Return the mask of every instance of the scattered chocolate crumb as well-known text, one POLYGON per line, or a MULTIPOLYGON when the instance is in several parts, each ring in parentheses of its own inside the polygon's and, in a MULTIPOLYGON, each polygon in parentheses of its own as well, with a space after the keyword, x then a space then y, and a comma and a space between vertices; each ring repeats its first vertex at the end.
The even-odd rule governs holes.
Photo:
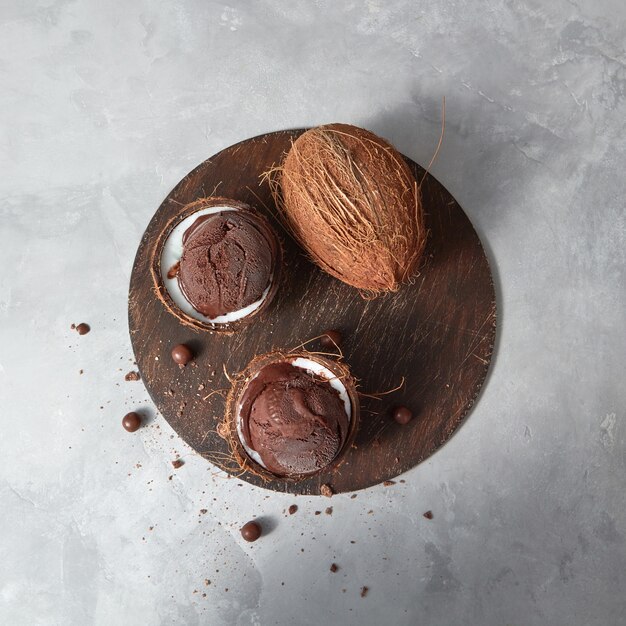
POLYGON ((431 510, 430 510, 423 513, 423 517, 429 520, 432 520, 434 516, 431 510))
POLYGON ((384 487, 385 486, 391 486, 396 484, 395 481, 391 480, 387 480, 383 482, 384 487))
POLYGON ((357 494, 352 494, 351 497, 351 499, 353 499, 357 498, 357 494))
POLYGON ((337 564, 333 563, 332 563, 330 567, 330 571, 334 573, 338 571, 339 568, 338 568, 337 564))
POLYGON ((172 466, 176 469, 178 469, 184 465, 184 461, 180 459, 174 459, 176 460, 172 461, 172 466))
POLYGON ((82 369, 79 370, 79 375, 82 375, 84 372, 84 370, 82 369))
POLYGON ((180 262, 178 261, 168 270, 167 275, 167 279, 171 279, 175 278, 178 274, 180 266, 180 262))
POLYGON ((333 496, 334 492, 331 486, 327 484, 323 484, 322 486, 321 484, 320 491, 321 495, 331 498, 333 496))
POLYGON ((168 478, 168 480, 172 481, 171 480, 173 479, 173 475, 170 475, 168 478))
POLYGON ((75 329, 78 333, 80 335, 84 335, 90 332, 90 326, 85 323, 81 323, 77 325, 72 325, 74 330, 75 329))
POLYGON ((298 506, 294 504, 292 504, 291 506, 290 504, 288 511, 290 515, 292 515, 296 513, 298 509, 298 506))
POLYGON ((212 582, 208 579, 205 579, 204 582, 205 586, 209 586, 211 583, 212 582))
POLYGON ((73 330, 77 329, 76 328, 76 325, 73 323, 72 323, 70 328, 73 330))
POLYGON ((328 515, 332 515, 333 513, 333 507, 327 507, 325 510, 325 514, 328 515))
POLYGON ((360 595, 362 598, 366 597, 369 591, 369 589, 367 586, 363 586, 361 589, 360 595))
POLYGON ((206 509, 200 509, 200 514, 204 514, 203 515, 207 513, 209 511, 206 509))
POLYGON ((138 372, 134 371, 129 371, 125 376, 125 381, 136 381, 140 380, 140 376, 138 372))
POLYGON ((316 510, 314 514, 316 515, 320 515, 321 513, 322 512, 318 510, 317 512, 316 510))

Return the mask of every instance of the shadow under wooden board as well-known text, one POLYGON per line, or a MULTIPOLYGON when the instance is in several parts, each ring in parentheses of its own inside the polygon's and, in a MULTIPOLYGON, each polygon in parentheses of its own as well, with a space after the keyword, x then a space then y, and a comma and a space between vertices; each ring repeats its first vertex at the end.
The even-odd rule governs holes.
MULTIPOLYGON (((365 301, 358 291, 327 275, 310 262, 273 216, 274 206, 267 183, 261 180, 261 174, 279 162, 301 130, 275 132, 249 139, 225 149, 194 169, 173 189, 156 212, 141 239, 131 277, 129 299, 129 323, 132 344, 142 379, 154 402, 171 426, 196 452, 219 466, 228 451, 227 443, 215 432, 224 411, 224 395, 210 392, 229 388, 228 374, 240 372, 254 356, 277 349, 291 349, 333 327, 343 333, 342 351, 364 394, 374 394, 395 388, 405 379, 402 388, 376 399, 363 395, 360 431, 343 464, 334 470, 297 483, 280 480, 265 482, 253 473, 240 474, 239 478, 266 488, 298 494, 319 494, 321 485, 330 484, 335 493, 362 489, 395 477, 423 461, 449 439, 473 405, 487 374, 495 338, 496 306, 491 273, 480 240, 460 206, 439 182, 428 175, 422 188, 429 237, 423 265, 413 284, 404 285, 397 293, 365 301), (198 332, 181 324, 155 296, 150 271, 151 258, 159 233, 186 203, 211 195, 221 195, 251 204, 270 218, 285 243, 285 269, 278 295, 260 319, 234 334, 198 332), (169 357, 172 345, 187 342, 196 352, 195 364, 181 369, 169 357), (409 406, 416 416, 408 425, 399 425, 391 417, 391 409, 400 403, 409 406)), ((419 181, 424 170, 406 158, 419 181)), ((320 349, 315 340, 306 346, 310 350, 320 349)))

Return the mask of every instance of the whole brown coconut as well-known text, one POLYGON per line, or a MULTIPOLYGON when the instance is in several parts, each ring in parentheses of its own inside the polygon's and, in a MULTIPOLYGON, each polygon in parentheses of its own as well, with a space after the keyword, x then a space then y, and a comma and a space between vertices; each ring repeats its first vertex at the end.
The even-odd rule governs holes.
POLYGON ((395 290, 415 273, 426 243, 426 234, 419 186, 402 155, 385 140, 364 129, 345 124, 331 124, 314 128, 301 135, 293 144, 276 178, 280 188, 277 203, 292 234, 317 264, 328 273, 372 296, 395 290))

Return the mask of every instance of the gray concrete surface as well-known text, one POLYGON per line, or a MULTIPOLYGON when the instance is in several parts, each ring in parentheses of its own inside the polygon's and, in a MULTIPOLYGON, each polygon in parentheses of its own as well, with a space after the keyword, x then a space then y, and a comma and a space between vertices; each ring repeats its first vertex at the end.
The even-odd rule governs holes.
POLYGON ((0 0, 0 623, 13 625, 322 624, 614 625, 626 623, 626 210, 626 8, 622 0, 282 2, 0 0), (406 483, 326 500, 272 494, 223 477, 185 447, 151 405, 141 383, 123 382, 132 360, 126 321, 127 286, 133 257, 144 227, 168 190, 191 168, 223 147, 263 131, 335 121, 353 122, 379 132, 420 163, 427 164, 440 131, 440 102, 447 98, 446 140, 433 172, 461 202, 483 238, 497 275, 500 315, 498 354, 481 400, 459 433, 438 453, 403 477, 406 483), (255 514, 275 528, 260 542, 247 546, 238 535, 238 526, 255 514), (150 426, 131 436, 120 428, 121 415, 139 406, 154 415, 150 426), (92 325, 92 333, 80 338, 69 325, 84 320, 92 325), (169 463, 178 452, 187 463, 176 472, 169 463), (283 510, 296 501, 299 512, 286 517, 283 510), (331 504, 334 514, 313 515, 331 504))

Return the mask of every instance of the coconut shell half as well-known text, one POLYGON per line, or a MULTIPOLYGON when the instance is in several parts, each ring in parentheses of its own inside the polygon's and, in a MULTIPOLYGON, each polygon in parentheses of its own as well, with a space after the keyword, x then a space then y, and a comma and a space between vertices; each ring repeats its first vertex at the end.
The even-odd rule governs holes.
POLYGON ((360 413, 359 399, 355 382, 346 363, 302 350, 286 352, 275 351, 255 357, 244 370, 234 377, 227 398, 224 420, 218 429, 218 433, 227 440, 231 452, 232 458, 242 471, 248 471, 268 481, 277 479, 292 482, 310 478, 314 475, 334 469, 342 463, 355 438, 359 427, 360 413), (241 441, 238 429, 239 412, 243 395, 250 381, 267 365, 280 362, 290 361, 297 358, 302 358, 316 362, 328 370, 343 383, 350 401, 351 413, 347 434, 342 446, 332 462, 315 472, 302 475, 295 474, 277 476, 258 463, 249 455, 241 441))
POLYGON ((270 305, 277 292, 281 278, 283 259, 282 244, 268 220, 252 207, 242 202, 222 197, 210 197, 199 199, 184 206, 178 214, 170 220, 157 239, 152 255, 151 272, 156 295, 170 313, 176 317, 185 325, 201 331, 232 333, 258 319, 270 305), (170 267, 163 267, 163 253, 165 245, 175 228, 192 215, 214 207, 224 207, 246 212, 254 216, 255 220, 259 222, 268 238, 273 238, 272 244, 275 254, 272 279, 268 289, 262 301, 253 311, 237 320, 221 322, 214 322, 200 314, 191 314, 180 307, 168 289, 165 278, 171 278, 176 271, 175 264, 170 267))

